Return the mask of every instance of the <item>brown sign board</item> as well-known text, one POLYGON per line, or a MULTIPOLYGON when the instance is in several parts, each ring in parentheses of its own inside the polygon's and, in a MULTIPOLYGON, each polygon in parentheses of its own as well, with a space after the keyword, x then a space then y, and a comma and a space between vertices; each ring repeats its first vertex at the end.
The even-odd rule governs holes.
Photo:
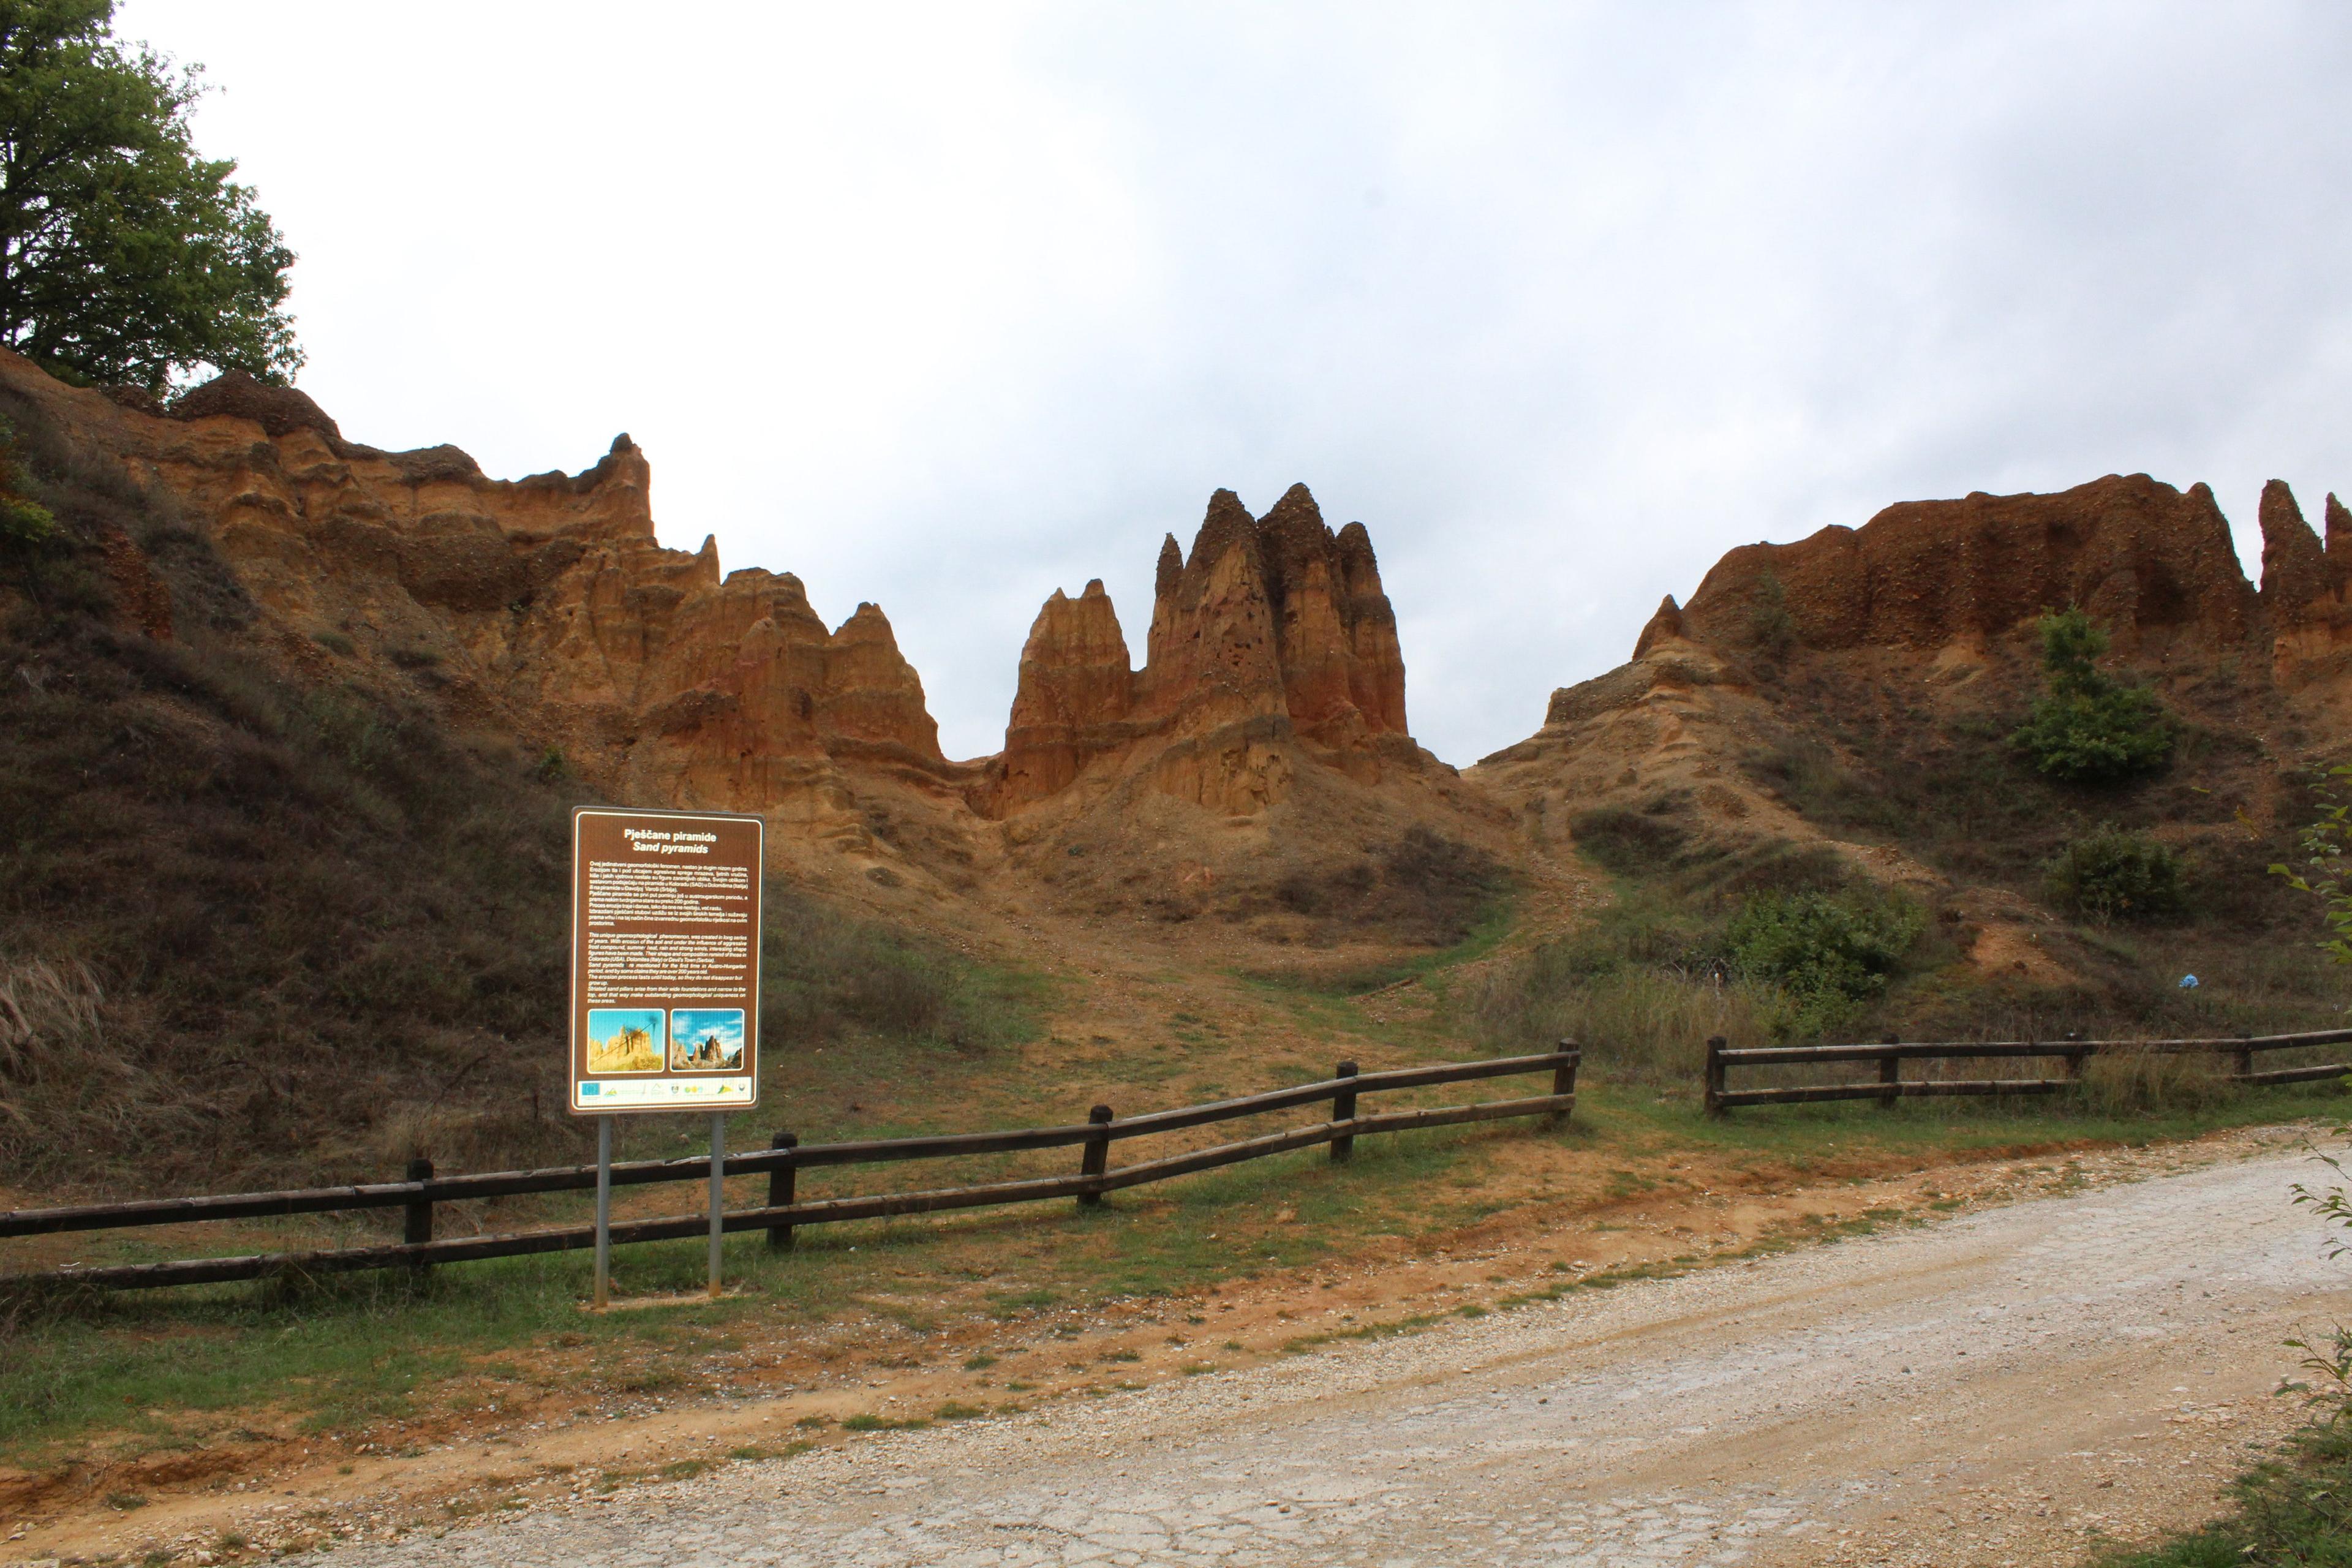
POLYGON ((583 807, 572 815, 572 903, 570 1007, 570 1109, 575 1114, 742 1110, 757 1105, 763 823, 755 816, 583 807))

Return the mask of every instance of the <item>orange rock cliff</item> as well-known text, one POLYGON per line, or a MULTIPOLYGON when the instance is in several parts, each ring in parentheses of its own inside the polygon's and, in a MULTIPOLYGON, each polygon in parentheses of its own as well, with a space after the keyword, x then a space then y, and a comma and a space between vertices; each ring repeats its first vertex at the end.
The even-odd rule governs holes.
MULTIPOLYGON (((87 461, 114 465, 203 525, 281 654, 320 677, 398 682, 456 718, 554 749, 599 791, 651 804, 751 809, 856 868, 927 867, 952 879, 1062 831, 1100 834, 1114 817, 1217 877, 1344 820, 1359 843, 1430 811, 1473 837, 1519 813, 1633 792, 1672 772, 1725 816, 1772 809, 1734 777, 1739 750, 1795 710, 1764 706, 1750 678, 1769 647, 1936 674, 1935 702, 1962 701, 1980 668, 2031 672, 2032 622, 2047 607, 2082 604, 2113 632, 2116 658, 2158 672, 2227 665, 2252 682, 2228 701, 2265 704, 2326 736, 2352 727, 2352 520, 2332 494, 2316 535, 2283 482, 2263 494, 2263 586, 2249 584, 2211 491, 2114 475, 2063 492, 1895 504, 1863 525, 1727 552, 1684 605, 1664 600, 1622 668, 1553 694, 1543 731, 1459 778, 1411 741, 1396 621, 1364 526, 1329 527, 1303 485, 1255 518, 1230 490, 1213 494, 1188 553, 1171 534, 1162 545, 1140 668, 1100 581, 1045 601, 1023 649, 1003 753, 970 763, 944 758, 919 677, 875 605, 828 630, 791 574, 721 569, 714 540, 688 552, 656 542, 646 458, 625 435, 586 471, 494 481, 454 447, 394 453, 353 443, 303 394, 226 375, 163 411, 63 384, 0 352, 0 395, 39 412, 87 461), (1196 842, 1166 812, 1185 810, 1227 837, 1196 842)), ((175 607, 133 542, 100 541, 125 622, 152 636, 174 636, 175 607)))
MULTIPOLYGON (((1222 812, 1251 812, 1281 800, 1294 767, 1326 763, 1354 777, 1421 756, 1405 737, 1404 674, 1394 621, 1364 528, 1328 529, 1304 487, 1294 487, 1261 521, 1219 490, 1186 561, 1171 536, 1164 548, 1144 668, 1134 671, 1114 609, 1096 582, 1076 601, 1055 593, 1028 637, 1003 756, 961 763, 944 758, 920 683, 880 608, 869 604, 828 631, 794 575, 751 568, 722 574, 715 539, 688 552, 656 542, 646 457, 625 435, 586 471, 494 481, 452 446, 394 453, 352 443, 307 395, 231 374, 191 392, 169 413, 59 384, 23 360, 0 353, 0 391, 37 406, 75 445, 199 519, 282 654, 318 674, 405 682, 457 717, 554 748, 592 784, 645 803, 752 810, 840 847, 877 854, 913 817, 931 837, 970 837, 986 822, 1116 775, 1222 812)), ((169 636, 170 605, 126 538, 108 541, 108 564, 128 615, 169 636)))
POLYGON ((2314 678, 2329 652, 2352 639, 2352 518, 2331 493, 2326 500, 2327 541, 2314 534, 2285 483, 2273 479, 2262 494, 2263 578, 2260 592, 2247 581, 2216 498, 2203 483, 2182 491, 2142 475, 2112 476, 2062 492, 1901 503, 1886 508, 1858 530, 1835 525, 1797 542, 1733 549, 1705 577, 1685 607, 1668 597, 1636 642, 1637 659, 1676 639, 1729 652, 1753 647, 1776 621, 1797 645, 1822 652, 1869 647, 1930 649, 2009 637, 2051 608, 2078 604, 2109 629, 2120 656, 2155 664, 2173 656, 2258 648, 2270 655, 2282 684, 2314 678))
POLYGON ((1402 655, 1368 533, 1360 522, 1334 533, 1304 485, 1294 485, 1262 520, 1254 520, 1229 489, 1213 494, 1188 561, 1171 534, 1160 557, 1145 667, 1132 671, 1118 615, 1097 580, 1074 602, 1057 590, 1040 612, 1025 645, 993 809, 1005 814, 1061 793, 1090 771, 1108 775, 1147 757, 1165 791, 1226 810, 1248 811, 1276 802, 1260 769, 1198 765, 1201 759, 1286 744, 1350 773, 1376 773, 1382 746, 1407 745, 1402 655))

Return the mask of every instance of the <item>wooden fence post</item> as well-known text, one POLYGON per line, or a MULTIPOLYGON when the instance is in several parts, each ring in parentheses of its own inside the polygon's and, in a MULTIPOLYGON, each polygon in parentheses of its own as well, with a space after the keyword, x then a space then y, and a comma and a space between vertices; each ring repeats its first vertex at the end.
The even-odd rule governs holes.
MULTIPOLYGON (((1339 1090, 1334 1097, 1331 1119, 1335 1121, 1351 1121, 1356 1116, 1357 1096, 1352 1089, 1339 1090)), ((1333 1137, 1329 1146, 1329 1159, 1335 1163, 1345 1162, 1352 1156, 1353 1135, 1333 1137)), ((1359 1073, 1358 1064, 1350 1060, 1337 1063, 1335 1077, 1341 1079, 1354 1079, 1359 1073)))
MULTIPOLYGON (((404 1205, 404 1243, 413 1245, 428 1243, 434 1238, 434 1205, 430 1198, 408 1203, 404 1205)), ((422 1156, 409 1160, 406 1169, 406 1179, 411 1182, 430 1182, 436 1173, 433 1161, 422 1156)), ((410 1267, 415 1276, 421 1278, 429 1271, 430 1265, 414 1262, 410 1267)))
MULTIPOLYGON (((1082 1157, 1081 1175, 1090 1177, 1106 1174, 1109 1141, 1108 1127, 1114 1114, 1109 1105, 1098 1104, 1090 1109, 1087 1121, 1100 1130, 1085 1142, 1082 1157)), ((1077 1201, 1082 1207, 1097 1207, 1102 1204, 1102 1193, 1095 1191, 1079 1194, 1077 1201)))
MULTIPOLYGON (((1555 1098, 1572 1096, 1575 1091, 1575 1083, 1580 1058, 1564 1061, 1554 1068, 1552 1093, 1555 1098)), ((1557 1127, 1566 1122, 1569 1113, 1565 1109, 1550 1112, 1548 1121, 1550 1126, 1557 1127)), ((1556 1049, 1564 1052, 1578 1048, 1574 1041, 1561 1040, 1556 1043, 1556 1049)))
MULTIPOLYGON (((1894 1107, 1899 1096, 1895 1086, 1899 1084, 1900 1058, 1891 1054, 1879 1058, 1879 1082, 1885 1087, 1878 1098, 1878 1103, 1883 1109, 1894 1107)), ((1899 1037, 1893 1035, 1883 1036, 1879 1044, 1892 1046, 1899 1043, 1899 1037)))
POLYGON ((1726 1071, 1721 1054, 1727 1044, 1725 1037, 1717 1036, 1707 1038, 1705 1074, 1704 1109, 1706 1115, 1722 1116, 1727 1114, 1727 1108, 1721 1103, 1726 1083, 1726 1071))
MULTIPOLYGON (((2071 1050, 2064 1054, 2065 1074, 2070 1081, 2079 1084, 2082 1079, 2084 1060, 2087 1053, 2081 1050, 2071 1050)), ((2080 1045, 2081 1041, 2081 1031, 2066 1031, 2063 1037, 2069 1046, 2080 1045)))
MULTIPOLYGON (((771 1168, 766 1205, 772 1208, 790 1205, 796 1201, 796 1163, 787 1160, 771 1168)), ((789 1224, 771 1225, 767 1230, 767 1245, 771 1250, 790 1250, 793 1245, 793 1226, 789 1224)), ((781 1131, 772 1134, 771 1151, 789 1152, 797 1148, 799 1139, 795 1133, 781 1131)))
MULTIPOLYGON (((2236 1066, 2236 1077, 2242 1079, 2250 1077, 2253 1071, 2252 1052, 2250 1047, 2241 1045, 2235 1053, 2236 1066)), ((2242 1041, 2249 1037, 2242 1033, 2240 1037, 2242 1041)))

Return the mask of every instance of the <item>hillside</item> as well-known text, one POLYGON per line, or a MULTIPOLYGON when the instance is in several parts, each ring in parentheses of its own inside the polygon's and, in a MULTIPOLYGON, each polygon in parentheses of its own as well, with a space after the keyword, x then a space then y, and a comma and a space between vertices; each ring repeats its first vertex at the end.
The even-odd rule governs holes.
POLYGON ((1577 853, 1613 869, 1703 942, 1756 889, 1875 887, 1916 902, 1932 919, 1910 980, 1848 1027, 1959 1034, 2314 1026, 2340 1008, 2340 990, 2309 949, 2315 912, 2266 869, 2294 856, 2315 770, 2344 754, 2346 514, 2331 495, 2325 548, 2280 482, 2263 496, 2264 586, 2247 583, 2210 491, 2114 476, 2060 493, 1891 506, 1860 529, 1830 528, 1801 542, 1737 549, 1707 574, 1687 606, 1662 604, 1625 667, 1552 695, 1541 730, 1465 775, 1512 805, 1536 853, 1577 853), (2011 740, 2042 689, 2041 617, 2067 605, 2083 606, 2111 639, 2106 678, 2153 694, 2174 733, 2170 763, 2146 778, 2078 783, 2043 775, 2011 740), (2167 848, 2185 871, 2177 910, 2149 919, 2091 918, 2053 889, 2053 861, 2105 826, 2167 848))
POLYGON ((758 811, 771 823, 778 1039, 868 1041, 824 1081, 891 1073, 915 1044, 1047 1039, 982 1071, 1158 1081, 1169 1018, 1224 1017, 1234 1047, 1183 1069, 1203 1085, 1329 1052, 1234 987, 1399 984, 1452 1050, 1577 1034, 1598 1072, 1684 1087, 1703 1037, 2309 1026, 2341 1006, 2308 945, 2312 911, 2266 874, 2308 815, 2308 772, 2344 749, 2352 521, 2331 496, 2323 542, 2283 485, 2265 494, 2263 587, 2247 582, 2210 492, 2116 476, 2060 494, 1900 504, 1859 528, 1732 552, 1682 605, 1664 603, 1623 668, 1555 694, 1538 733, 1459 774, 1412 740, 1403 649, 1366 529, 1329 527, 1302 485, 1259 518, 1218 490, 1190 542, 1165 538, 1139 662, 1099 582, 1046 598, 1024 647, 1003 752, 953 761, 879 606, 827 629, 797 578, 657 544, 647 457, 625 436, 584 471, 495 481, 453 447, 391 453, 356 443, 302 394, 227 376, 163 411, 62 384, 0 353, 0 413, 13 425, 18 490, 57 514, 58 540, 11 554, 0 596, 0 781, 12 819, 1 904, 0 1147, 28 1181, 168 1186, 375 1171, 418 1150, 467 1164, 551 1157, 579 1137, 555 1109, 563 809, 583 799, 758 811), (2097 668, 2161 705, 2170 760, 2149 776, 2094 785, 2043 777, 2010 742, 2042 689, 2041 616, 2080 605, 2111 645, 2097 668), (1810 898, 1889 952, 1832 1005, 1756 960, 1738 921, 1810 898), (2172 857, 2173 905, 2117 917, 2053 889, 2052 864, 2091 839, 2172 857), (1052 977, 1052 1008, 1010 1003, 1027 973, 1052 977), (1442 984, 1412 977, 1496 948, 1442 984))

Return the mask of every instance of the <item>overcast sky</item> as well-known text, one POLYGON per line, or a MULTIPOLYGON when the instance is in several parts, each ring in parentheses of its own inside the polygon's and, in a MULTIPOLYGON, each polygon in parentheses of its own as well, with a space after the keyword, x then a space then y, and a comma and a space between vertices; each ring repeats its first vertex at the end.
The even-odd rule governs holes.
POLYGON ((723 564, 795 571, 831 623, 877 601, 922 678, 951 756, 999 748, 1024 635, 1046 595, 1104 578, 1139 658, 1160 534, 1190 541, 1211 489, 1230 486, 1255 511, 1303 479, 1332 523, 1366 522, 1401 621, 1414 733, 1458 764, 1531 733, 1550 690, 1619 664, 1662 594, 1685 598, 1726 547, 1854 523, 1894 500, 2066 486, 2120 470, 2215 486, 2251 571, 2260 484, 2285 477, 2315 519, 2328 488, 2352 489, 2352 7, 2317 5, 436 5, 130 0, 116 30, 209 68, 200 146, 235 159, 300 255, 292 303, 310 361, 299 381, 353 438, 393 448, 454 441, 498 477, 588 466, 623 429, 647 449, 662 540, 688 550, 716 532, 723 564))

